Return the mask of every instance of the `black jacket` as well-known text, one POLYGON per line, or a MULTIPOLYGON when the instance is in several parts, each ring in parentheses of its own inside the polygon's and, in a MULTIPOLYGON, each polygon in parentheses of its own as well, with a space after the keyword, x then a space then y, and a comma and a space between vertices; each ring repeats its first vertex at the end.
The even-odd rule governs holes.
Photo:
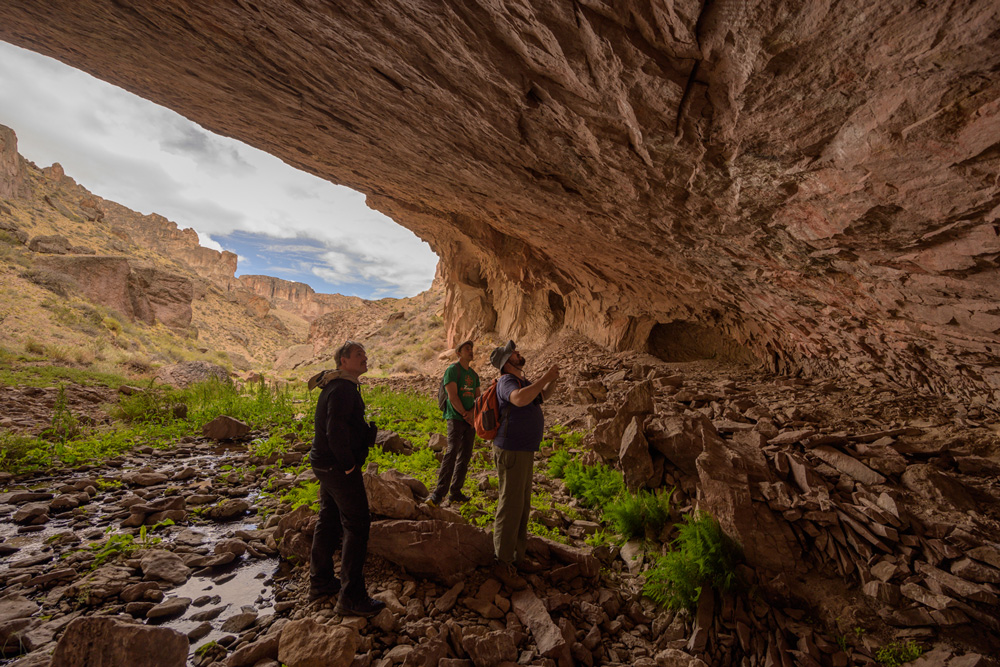
POLYGON ((336 377, 324 384, 317 402, 315 417, 315 435, 310 454, 310 463, 314 468, 339 469, 344 472, 363 465, 376 432, 375 423, 369 424, 364 420, 365 406, 357 384, 348 379, 336 377))

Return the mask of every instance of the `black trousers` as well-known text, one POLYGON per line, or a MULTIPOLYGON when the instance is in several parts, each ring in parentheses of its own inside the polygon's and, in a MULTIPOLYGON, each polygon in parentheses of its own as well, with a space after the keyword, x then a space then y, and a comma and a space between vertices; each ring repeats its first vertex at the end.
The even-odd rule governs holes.
POLYGON ((475 434, 475 428, 464 420, 448 419, 447 424, 447 437, 448 445, 440 467, 436 486, 431 495, 435 500, 440 501, 444 499, 446 492, 452 497, 460 493, 465 480, 473 449, 475 434))
POLYGON ((340 583, 342 599, 354 603, 367 599, 367 591, 363 571, 366 558, 371 518, 361 470, 359 466, 349 474, 334 469, 312 468, 320 483, 320 509, 312 543, 310 565, 310 585, 313 590, 329 589, 336 579, 333 561, 334 552, 342 546, 340 583))

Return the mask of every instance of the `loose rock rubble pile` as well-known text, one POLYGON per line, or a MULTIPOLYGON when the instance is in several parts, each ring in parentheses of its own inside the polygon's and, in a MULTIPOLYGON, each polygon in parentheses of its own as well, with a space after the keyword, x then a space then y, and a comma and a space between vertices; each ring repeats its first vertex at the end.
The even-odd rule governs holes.
MULTIPOLYGON (((583 539, 601 527, 598 513, 584 509, 543 472, 545 451, 536 463, 536 487, 553 496, 553 508, 533 510, 533 519, 560 532, 568 544, 532 537, 528 565, 518 578, 493 569, 491 537, 451 509, 426 507, 424 484, 392 470, 367 469, 365 476, 373 516, 368 581, 387 608, 371 620, 339 617, 330 598, 308 603, 306 573, 315 515, 306 505, 295 509, 258 490, 278 491, 313 477, 301 464, 307 443, 266 459, 250 456, 240 442, 226 446, 193 436, 164 451, 143 448, 100 467, 79 469, 59 477, 11 480, 1 498, 0 645, 21 667, 72 664, 91 636, 109 637, 118 664, 179 665, 166 648, 160 656, 135 658, 134 647, 184 642, 186 659, 197 665, 341 664, 346 665, 637 665, 867 665, 888 638, 913 639, 930 649, 922 665, 985 666, 998 645, 997 456, 995 436, 981 425, 995 418, 987 411, 961 412, 945 401, 850 391, 793 380, 763 382, 756 376, 609 358, 567 368, 562 398, 546 408, 572 419, 586 410, 593 432, 580 455, 619 467, 631 489, 673 487, 677 509, 707 509, 743 545, 748 563, 739 572, 755 594, 702 592, 695 613, 664 611, 640 595, 644 565, 668 546, 669 531, 615 547, 590 548, 583 539), (252 562, 266 564, 256 597, 237 603, 215 593, 252 562), (95 565, 108 526, 148 547, 95 565), (189 593, 191 582, 203 580, 207 590, 189 593), (575 508, 572 517, 554 506, 575 508)), ((406 451, 410 445, 389 432, 380 437, 406 451)), ((495 495, 480 472, 481 490, 495 495)), ((216 432, 239 438, 243 430, 216 432)))
MULTIPOLYGON (((996 612, 1000 579, 998 451, 996 435, 982 424, 995 423, 995 413, 971 412, 930 397, 899 399, 872 390, 861 395, 826 384, 816 386, 796 378, 764 384, 749 374, 739 380, 636 362, 633 366, 584 366, 568 392, 576 402, 587 406, 593 431, 590 458, 620 467, 630 488, 675 486, 713 516, 741 543, 770 609, 715 600, 715 629, 688 646, 724 665, 789 653, 805 664, 847 664, 841 647, 800 620, 807 614, 820 614, 827 628, 837 628, 838 614, 868 614, 868 624, 885 623, 893 637, 950 644, 956 656, 967 650, 991 654, 1000 647, 1000 621, 996 612), (866 599, 851 602, 859 588, 866 599)), ((695 628, 710 624, 712 601, 702 599, 695 628)), ((873 655, 874 641, 850 657, 863 662, 873 655)))

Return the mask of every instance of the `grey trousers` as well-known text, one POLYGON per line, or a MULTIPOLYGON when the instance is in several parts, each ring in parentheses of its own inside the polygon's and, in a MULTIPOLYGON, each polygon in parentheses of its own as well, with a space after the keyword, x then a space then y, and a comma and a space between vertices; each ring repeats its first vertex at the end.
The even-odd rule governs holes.
POLYGON ((498 560, 505 563, 512 563, 525 559, 528 533, 527 529, 530 511, 534 452, 512 451, 501 449, 494 445, 493 452, 499 478, 499 496, 494 525, 494 545, 495 555, 498 560))
POLYGON ((475 427, 464 420, 447 420, 447 439, 448 445, 440 467, 436 485, 431 495, 434 500, 440 502, 447 494, 453 497, 460 494, 465 480, 473 449, 475 437, 475 427))

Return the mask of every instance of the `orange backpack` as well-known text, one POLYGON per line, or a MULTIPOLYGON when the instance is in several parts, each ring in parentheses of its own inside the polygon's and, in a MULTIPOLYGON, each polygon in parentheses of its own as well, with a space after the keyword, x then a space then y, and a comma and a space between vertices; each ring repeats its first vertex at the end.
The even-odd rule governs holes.
POLYGON ((501 423, 507 412, 501 413, 497 393, 498 380, 494 380, 488 389, 476 398, 474 408, 474 425, 478 436, 485 440, 493 440, 497 435, 501 423))

